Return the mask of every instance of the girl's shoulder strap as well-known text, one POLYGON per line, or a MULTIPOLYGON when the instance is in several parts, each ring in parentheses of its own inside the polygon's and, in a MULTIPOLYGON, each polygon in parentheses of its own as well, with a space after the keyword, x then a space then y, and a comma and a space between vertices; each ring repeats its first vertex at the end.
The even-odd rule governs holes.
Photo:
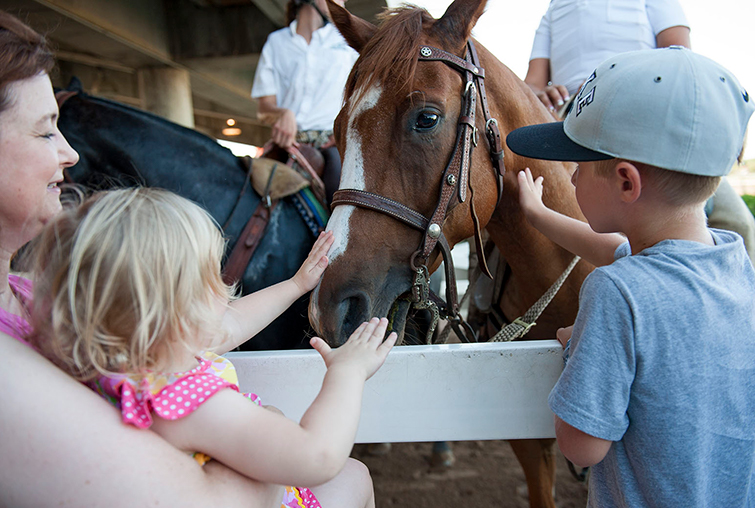
MULTIPOLYGON (((31 328, 27 320, 24 316, 17 315, 0 308, 0 332, 4 333, 31 347, 24 338, 30 334, 31 328)), ((25 310, 29 308, 32 300, 33 292, 32 282, 28 279, 14 274, 8 274, 8 279, 9 285, 15 296, 25 310)))

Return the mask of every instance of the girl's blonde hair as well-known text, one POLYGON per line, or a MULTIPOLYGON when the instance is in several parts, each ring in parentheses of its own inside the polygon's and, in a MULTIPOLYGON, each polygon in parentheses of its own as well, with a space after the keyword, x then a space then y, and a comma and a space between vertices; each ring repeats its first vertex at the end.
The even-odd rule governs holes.
POLYGON ((219 338, 218 301, 227 302, 235 291, 223 282, 221 272, 224 241, 216 224, 208 214, 196 204, 167 191, 145 188, 130 188, 96 193, 77 208, 63 212, 44 229, 35 250, 35 296, 32 317, 34 333, 30 340, 44 355, 73 376, 83 381, 114 373, 142 374, 149 370, 160 370, 171 361, 170 354, 181 347, 197 352, 212 345, 199 346, 199 339, 219 338))

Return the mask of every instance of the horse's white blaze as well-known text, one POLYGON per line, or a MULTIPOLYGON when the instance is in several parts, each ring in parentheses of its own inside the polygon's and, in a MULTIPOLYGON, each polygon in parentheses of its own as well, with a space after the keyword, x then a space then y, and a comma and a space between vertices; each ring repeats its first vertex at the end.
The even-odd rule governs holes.
MULTIPOLYGON (((378 84, 366 92, 361 100, 350 109, 346 136, 347 140, 342 169, 341 179, 339 188, 365 190, 364 171, 364 166, 361 137, 353 125, 356 118, 363 113, 376 105, 382 93, 382 88, 378 84)), ((326 230, 333 231, 335 240, 327 255, 330 263, 346 251, 349 235, 349 224, 350 218, 355 208, 354 206, 343 205, 336 208, 329 219, 326 230)), ((320 285, 318 284, 313 293, 310 306, 310 321, 317 327, 320 313, 317 304, 320 285)))
MULTIPOLYGON (((381 86, 373 86, 354 107, 350 107, 350 112, 346 136, 347 140, 342 169, 340 188, 350 189, 365 190, 364 169, 364 162, 362 152, 362 140, 360 135, 354 127, 354 121, 362 114, 376 105, 382 93, 381 86)), ((328 222, 327 229, 334 232, 335 240, 328 253, 328 258, 332 261, 345 252, 348 244, 349 230, 349 221, 355 207, 351 206, 340 206, 335 209, 328 222)))

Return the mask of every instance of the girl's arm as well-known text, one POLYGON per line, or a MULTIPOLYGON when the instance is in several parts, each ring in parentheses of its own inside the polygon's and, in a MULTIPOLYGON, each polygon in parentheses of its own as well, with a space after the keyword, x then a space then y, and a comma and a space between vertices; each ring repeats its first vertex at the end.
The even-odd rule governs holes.
POLYGON ((614 255, 617 247, 627 240, 619 233, 597 233, 586 223, 547 208, 542 202, 543 176, 534 179, 530 170, 527 168, 518 174, 520 204, 529 223, 552 241, 569 251, 596 266, 602 266, 610 264, 614 261, 614 255))
POLYGON ((292 278, 250 294, 230 303, 228 308, 223 317, 222 325, 226 335, 226 341, 212 351, 222 354, 233 349, 257 334, 288 308, 298 299, 313 289, 319 281, 328 263, 326 255, 334 240, 333 233, 329 231, 321 233, 301 267, 292 278))
POLYGON ((189 451, 201 451, 242 474, 258 481, 307 487, 321 484, 335 477, 345 464, 354 442, 359 418, 364 383, 382 364, 397 338, 394 332, 383 342, 388 320, 375 318, 368 323, 363 323, 342 347, 332 350, 321 339, 315 338, 310 342, 322 356, 328 368, 320 392, 298 424, 274 412, 263 409, 233 390, 222 390, 213 396, 188 417, 173 421, 156 418, 152 428, 177 447, 189 451))

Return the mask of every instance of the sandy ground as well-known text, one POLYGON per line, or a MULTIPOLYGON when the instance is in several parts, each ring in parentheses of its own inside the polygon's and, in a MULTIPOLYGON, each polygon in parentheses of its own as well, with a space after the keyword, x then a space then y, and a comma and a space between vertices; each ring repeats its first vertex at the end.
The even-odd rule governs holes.
MULTIPOLYGON (((525 508, 529 506, 524 475, 508 443, 503 441, 474 441, 453 443, 456 462, 450 469, 433 469, 429 463, 432 445, 428 443, 411 443, 393 444, 389 453, 383 456, 368 456, 366 445, 357 445, 352 455, 362 461, 370 468, 375 488, 377 508, 389 507, 396 508, 474 508, 478 507, 525 508)), ((555 503, 558 508, 573 508, 586 506, 587 490, 586 485, 578 482, 570 474, 564 458, 558 453, 555 503)))

